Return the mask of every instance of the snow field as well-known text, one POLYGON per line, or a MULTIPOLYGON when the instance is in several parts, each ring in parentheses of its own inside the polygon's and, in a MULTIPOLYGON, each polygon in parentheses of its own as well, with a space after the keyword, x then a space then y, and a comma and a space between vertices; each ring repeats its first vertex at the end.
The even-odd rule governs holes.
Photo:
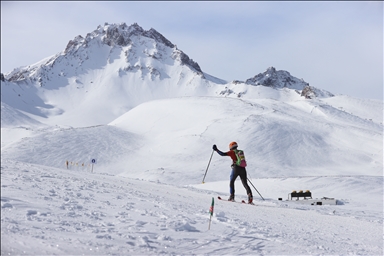
MULTIPOLYGON (((1 160, 2 189, 1 203, 2 209, 2 254, 115 254, 180 254, 242 254, 351 254, 370 255, 381 254, 382 237, 377 235, 382 231, 382 224, 364 219, 357 219, 352 216, 338 216, 337 213, 342 206, 327 206, 328 215, 307 206, 289 206, 271 201, 268 206, 256 199, 257 206, 238 204, 216 200, 211 228, 208 232, 209 216, 208 212, 212 197, 217 196, 215 192, 184 186, 170 185, 134 179, 120 178, 106 174, 92 174, 30 164, 8 160, 1 160)), ((207 183, 203 185, 215 186, 207 183)))
MULTIPOLYGON (((35 254, 67 255, 72 254, 100 255, 111 254, 267 254, 343 255, 347 254, 380 255, 383 251, 383 187, 382 162, 382 124, 348 113, 319 101, 299 100, 295 92, 280 92, 285 101, 280 102, 273 98, 247 99, 208 97, 187 97, 157 100, 141 104, 108 124, 84 127, 73 127, 67 124, 67 117, 57 116, 55 121, 48 117, 50 122, 63 122, 54 126, 35 124, 14 127, 12 114, 3 119, 1 133, 1 222, 1 253, 6 255, 35 254), (263 202, 252 186, 256 206, 238 204, 216 200, 211 228, 208 232, 209 212, 212 197, 227 198, 230 169, 230 159, 214 153, 204 184, 201 184, 214 143, 224 152, 232 139, 244 150, 248 165, 248 177, 265 199, 263 202), (338 199, 339 204, 316 206, 299 204, 293 200, 286 201, 288 192, 310 189, 314 198, 330 197, 338 199), (86 167, 70 165, 68 171, 64 163, 69 162, 85 163, 86 167), (90 159, 98 159, 91 174, 89 165, 90 159)), ((239 179, 236 184, 236 200, 246 199, 245 191, 239 179)), ((104 112, 99 112, 100 116, 89 116, 88 122, 108 118, 104 112)), ((372 107, 372 113, 377 113, 376 108, 372 107)))

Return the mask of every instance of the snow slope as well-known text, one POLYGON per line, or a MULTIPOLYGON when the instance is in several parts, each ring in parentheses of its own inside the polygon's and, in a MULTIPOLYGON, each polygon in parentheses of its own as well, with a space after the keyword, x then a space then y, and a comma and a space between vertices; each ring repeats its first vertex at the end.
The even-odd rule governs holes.
MULTIPOLYGON (((11 159, 61 168, 66 160, 84 163, 97 157, 99 169, 115 175, 117 174, 135 178, 145 173, 147 179, 170 183, 177 182, 187 184, 203 174, 211 153, 213 144, 217 144, 219 149, 226 150, 229 141, 237 141, 246 154, 249 164, 248 170, 251 175, 259 177, 284 177, 322 175, 370 175, 377 176, 382 174, 382 125, 352 115, 319 101, 308 101, 300 97, 292 91, 291 100, 258 99, 250 100, 234 98, 208 97, 186 97, 151 101, 140 105, 118 118, 109 125, 81 128, 59 128, 45 129, 36 136, 22 140, 2 148, 2 155, 11 159), (148 158, 152 161, 142 160, 148 158)), ((208 174, 214 180, 223 179, 223 171, 226 176, 229 165, 228 161, 216 156, 212 161, 212 168, 219 170, 208 174)))
POLYGON ((1 102, 1 127, 4 128, 23 126, 28 127, 35 127, 44 126, 43 124, 31 118, 25 114, 3 102, 1 102))
MULTIPOLYGON (((281 90, 279 95, 270 88, 258 99, 248 100, 229 97, 185 97, 152 101, 139 105, 108 125, 78 128, 54 126, 27 130, 23 128, 2 128, 1 197, 1 250, 2 254, 53 254, 57 255, 80 254, 94 255, 117 254, 247 254, 275 255, 279 254, 342 255, 346 254, 379 255, 383 252, 383 186, 382 161, 382 132, 380 124, 350 114, 319 101, 302 99, 296 92, 281 90), (226 198, 228 194, 229 159, 214 154, 204 184, 201 183, 214 143, 223 151, 230 140, 236 140, 245 151, 248 162, 248 177, 266 201, 252 188, 257 206, 217 201, 217 195, 226 198), (338 205, 305 205, 286 199, 291 190, 311 190, 314 198, 331 197, 337 199, 338 205), (210 231, 208 229, 210 204, 213 196, 216 200, 210 231), (93 168, 89 161, 93 158, 98 159, 93 168), (69 160, 68 170, 64 163, 69 160)), ((237 200, 246 199, 245 192, 239 180, 235 183, 237 200)), ((375 107, 364 105, 374 113, 375 107)))
MULTIPOLYGON (((229 83, 203 72, 200 66, 154 29, 146 31, 137 25, 105 24, 84 37, 78 36, 70 41, 64 51, 30 66, 13 70, 1 84, 1 255, 186 255, 197 254, 220 255, 224 254, 273 255, 383 255, 383 102, 333 94, 311 87, 308 99, 300 95, 307 83, 290 75, 287 71, 277 71, 272 67, 245 82, 235 81, 229 83), (213 143, 225 152, 230 141, 237 141, 248 162, 247 172, 254 196, 256 206, 217 200, 217 196, 227 198, 231 160, 212 152, 213 143), (293 190, 311 190, 313 199, 334 198, 337 204, 329 205, 301 204, 309 200, 286 200, 293 190), (211 198, 216 199, 209 231, 211 198)), ((237 202, 247 197, 241 183, 238 179, 235 184, 237 202)))

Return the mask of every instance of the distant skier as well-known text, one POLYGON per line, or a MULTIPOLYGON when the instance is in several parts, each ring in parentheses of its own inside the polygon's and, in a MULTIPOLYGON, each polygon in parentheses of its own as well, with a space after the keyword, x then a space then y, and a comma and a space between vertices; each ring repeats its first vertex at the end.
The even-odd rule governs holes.
POLYGON ((246 167, 246 163, 243 151, 241 150, 237 150, 238 146, 236 142, 230 142, 229 147, 230 151, 226 152, 223 152, 218 149, 216 145, 213 145, 213 150, 215 150, 219 155, 224 156, 230 156, 233 162, 231 166, 232 168, 231 174, 230 177, 230 196, 228 200, 229 201, 234 201, 235 196, 235 192, 234 183, 238 176, 240 176, 243 185, 246 190, 248 197, 248 203, 252 203, 253 199, 252 192, 247 182, 247 173, 245 167, 246 167))

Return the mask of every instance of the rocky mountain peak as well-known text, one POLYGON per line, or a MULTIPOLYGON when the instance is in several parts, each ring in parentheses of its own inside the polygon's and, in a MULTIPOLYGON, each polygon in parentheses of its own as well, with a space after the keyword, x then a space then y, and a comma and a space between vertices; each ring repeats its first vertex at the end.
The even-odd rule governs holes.
POLYGON ((114 24, 105 23, 104 26, 99 25, 92 33, 88 33, 85 38, 80 35, 69 41, 68 45, 65 49, 64 53, 66 53, 77 50, 80 45, 86 46, 88 42, 95 38, 100 38, 103 43, 112 46, 120 46, 124 47, 130 44, 133 36, 140 36, 147 37, 153 39, 157 42, 165 45, 171 48, 176 46, 173 44, 160 33, 152 28, 147 31, 140 26, 136 23, 129 26, 126 23, 114 24))
POLYGON ((152 73, 158 68, 150 67, 140 58, 150 58, 155 59, 160 62, 166 61, 171 58, 186 66, 203 78, 205 78, 200 66, 195 62, 186 54, 180 50, 171 42, 155 29, 145 30, 136 23, 129 26, 126 23, 114 24, 105 23, 104 25, 100 25, 93 31, 84 36, 80 35, 69 41, 64 51, 55 55, 48 60, 40 63, 38 65, 30 66, 15 70, 4 77, 10 81, 21 81, 27 79, 32 79, 39 82, 40 86, 46 86, 51 77, 57 75, 61 77, 68 76, 76 76, 80 73, 85 72, 81 69, 87 64, 94 67, 107 64, 112 61, 109 57, 113 50, 116 55, 118 51, 124 52, 128 66, 122 66, 120 70, 140 70, 145 73, 144 69, 150 69, 152 73), (105 54, 109 46, 109 55, 105 54), (54 67, 56 71, 48 71, 54 67), (104 58, 99 57, 104 54, 104 58))
POLYGON ((286 87, 286 88, 302 90, 304 87, 308 85, 309 84, 302 79, 299 79, 293 76, 287 71, 282 70, 278 70, 277 71, 275 67, 269 67, 266 71, 246 80, 246 84, 267 86, 275 88, 282 88, 286 87))

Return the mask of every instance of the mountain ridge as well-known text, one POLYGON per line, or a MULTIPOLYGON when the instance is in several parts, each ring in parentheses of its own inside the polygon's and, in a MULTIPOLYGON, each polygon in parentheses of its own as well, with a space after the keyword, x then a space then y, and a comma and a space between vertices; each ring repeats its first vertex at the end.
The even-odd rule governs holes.
MULTIPOLYGON (((114 24, 105 23, 104 26, 99 25, 93 32, 89 33, 84 37, 80 35, 76 36, 73 40, 70 40, 64 50, 50 58, 46 61, 44 66, 54 65, 59 57, 65 55, 70 54, 78 56, 77 52, 81 47, 86 48, 96 37, 101 40, 97 43, 102 43, 112 47, 125 47, 133 44, 133 37, 144 37, 152 39, 157 43, 165 46, 174 49, 174 58, 178 58, 181 62, 181 64, 186 65, 199 74, 204 78, 204 74, 198 63, 189 58, 189 56, 182 51, 178 49, 176 45, 171 42, 160 33, 153 28, 145 30, 136 23, 132 24, 131 26, 127 26, 126 23, 114 24)), ((22 81, 33 75, 37 68, 42 68, 44 65, 38 65, 39 67, 28 68, 31 66, 15 69, 7 74, 2 75, 4 79, 11 82, 22 81)), ((255 83, 255 81, 262 73, 246 80, 246 84, 271 86, 275 87, 272 82, 277 80, 272 78, 264 79, 263 84, 259 78, 255 83)), ((295 78, 291 78, 289 72, 285 71, 277 71, 277 73, 287 73, 284 78, 289 85, 292 82, 297 83, 295 78)), ((156 59, 161 58, 161 54, 158 52, 152 52, 147 55, 156 59)), ((275 67, 269 67, 265 73, 271 73, 270 71, 276 72, 275 67)), ((84 60, 80 60, 79 65, 81 65, 89 56, 84 56, 84 60)), ((301 79, 302 85, 308 84, 302 79, 301 79)), ((304 89, 303 85, 298 89, 304 89)), ((129 51, 124 53, 128 55, 129 51)))
MULTIPOLYGON (((102 43, 111 47, 125 47, 134 43, 132 37, 144 37, 152 39, 157 43, 163 44, 169 48, 174 49, 174 58, 178 58, 184 66, 186 65, 198 73, 203 77, 203 72, 198 64, 188 57, 189 56, 179 49, 161 34, 153 28, 147 31, 145 30, 136 23, 128 27, 125 23, 117 24, 111 24, 105 23, 104 27, 99 25, 97 29, 90 33, 87 33, 86 37, 79 35, 72 40, 70 40, 64 50, 50 58, 45 64, 38 67, 26 68, 21 68, 21 70, 16 69, 8 74, 5 75, 5 79, 11 82, 21 81, 33 76, 36 69, 46 66, 54 66, 61 56, 73 55, 77 57, 85 57, 79 60, 79 66, 90 57, 88 56, 83 56, 79 51, 83 48, 87 48, 97 39, 99 39, 98 44, 102 43)), ((148 56, 156 59, 160 57, 153 54, 148 56)), ((129 51, 124 53, 128 55, 129 51)))
MULTIPOLYGON (((94 112, 108 112, 110 119, 97 121, 103 123, 108 123, 132 108, 144 102, 156 99, 189 96, 254 97, 250 92, 254 91, 253 87, 261 85, 275 89, 289 88, 300 94, 308 84, 305 80, 294 77, 287 71, 279 71, 272 67, 261 73, 243 82, 230 83, 203 72, 198 63, 194 61, 185 53, 155 29, 145 30, 136 23, 129 26, 124 23, 116 24, 105 23, 104 26, 99 25, 94 31, 84 36, 79 35, 70 40, 63 51, 32 65, 14 70, 8 74, 2 75, 2 89, 1 100, 11 107, 42 118, 55 117, 59 123, 60 117, 67 120, 72 112, 84 116, 85 121, 94 112), (104 106, 88 106, 86 102, 94 102, 92 98, 98 98, 98 102, 103 102, 104 106), (115 101, 105 100, 108 95, 113 95, 115 101)), ((332 94, 310 86, 307 93, 301 96, 308 98, 321 97, 332 97, 332 94)), ((98 123, 83 121, 85 125, 97 125, 98 123)), ((44 118, 37 121, 44 122, 44 118)))

